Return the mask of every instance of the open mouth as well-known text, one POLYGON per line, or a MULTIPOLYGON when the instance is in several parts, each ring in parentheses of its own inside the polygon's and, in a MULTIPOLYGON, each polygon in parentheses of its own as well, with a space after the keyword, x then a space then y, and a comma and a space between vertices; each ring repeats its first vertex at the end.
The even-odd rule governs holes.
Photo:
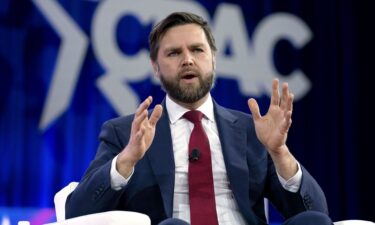
POLYGON ((196 71, 189 69, 181 71, 181 80, 183 80, 188 81, 193 80, 193 79, 198 77, 198 73, 196 71))
POLYGON ((190 80, 198 76, 194 75, 195 74, 188 74, 186 75, 185 75, 181 78, 183 79, 190 80))

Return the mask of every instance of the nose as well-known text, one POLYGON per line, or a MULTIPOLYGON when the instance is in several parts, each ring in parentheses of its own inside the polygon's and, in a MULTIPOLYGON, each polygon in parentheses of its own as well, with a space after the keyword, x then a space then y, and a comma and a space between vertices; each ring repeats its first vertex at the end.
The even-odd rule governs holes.
POLYGON ((183 54, 182 62, 182 66, 192 66, 194 64, 194 60, 192 54, 191 56, 190 52, 185 52, 187 53, 183 54))

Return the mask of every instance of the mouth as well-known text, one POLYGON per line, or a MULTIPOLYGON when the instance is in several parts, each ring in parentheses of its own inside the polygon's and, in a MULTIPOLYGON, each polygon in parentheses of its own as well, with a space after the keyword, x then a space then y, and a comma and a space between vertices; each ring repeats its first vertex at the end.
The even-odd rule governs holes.
POLYGON ((198 77, 197 73, 196 73, 193 71, 184 71, 186 72, 182 72, 181 75, 181 80, 183 80, 188 81, 193 80, 193 79, 198 77))
POLYGON ((182 79, 186 80, 190 80, 196 77, 198 77, 194 74, 189 74, 182 76, 182 79))

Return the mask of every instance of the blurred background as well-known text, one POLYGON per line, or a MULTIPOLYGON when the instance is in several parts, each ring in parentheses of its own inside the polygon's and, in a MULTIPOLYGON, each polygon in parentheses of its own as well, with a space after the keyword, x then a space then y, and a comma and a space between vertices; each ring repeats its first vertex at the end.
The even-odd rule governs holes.
MULTIPOLYGON (((20 220, 28 220, 33 225, 55 221, 53 199, 54 194, 72 181, 78 181, 94 157, 98 143, 97 137, 102 123, 108 119, 133 112, 140 101, 152 94, 157 104, 165 98, 159 84, 153 77, 148 57, 148 34, 155 23, 173 11, 190 11, 200 14, 209 21, 217 42, 217 82, 212 94, 220 104, 249 113, 246 102, 249 97, 254 97, 260 102, 262 113, 266 112, 269 102, 271 79, 276 78, 288 82, 296 97, 294 105, 293 124, 289 134, 288 145, 295 156, 305 166, 321 185, 327 197, 330 214, 333 220, 358 219, 375 221, 374 190, 371 184, 374 177, 373 96, 373 50, 370 46, 375 39, 369 36, 373 29, 374 15, 364 1, 312 0, 217 1, 213 0, 185 1, 139 0, 1 0, 0 8, 0 225, 16 224, 20 220)), ((277 223, 283 219, 271 208, 271 222, 277 223)))

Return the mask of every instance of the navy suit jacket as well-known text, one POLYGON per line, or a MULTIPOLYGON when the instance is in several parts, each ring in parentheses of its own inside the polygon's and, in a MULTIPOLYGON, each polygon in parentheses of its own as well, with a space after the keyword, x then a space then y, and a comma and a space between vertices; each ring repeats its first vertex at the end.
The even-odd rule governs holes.
MULTIPOLYGON (((170 127, 167 110, 163 110, 163 114, 157 124, 153 142, 143 158, 136 164, 134 172, 126 187, 118 191, 111 189, 110 178, 111 161, 127 144, 129 140, 132 122, 134 115, 113 119, 104 123, 99 137, 101 141, 97 153, 78 186, 67 199, 66 206, 66 218, 112 210, 124 210, 145 213, 151 218, 152 224, 156 224, 161 221, 172 216, 175 168, 170 127)), ((214 113, 218 128, 227 174, 235 199, 242 214, 248 224, 266 224, 264 209, 264 197, 268 198, 283 216, 287 218, 306 210, 313 210, 328 213, 325 197, 323 192, 311 175, 301 165, 303 175, 300 190, 296 193, 288 192, 282 187, 278 179, 273 162, 264 147, 257 139, 252 117, 248 114, 222 107, 214 102, 214 113)))

